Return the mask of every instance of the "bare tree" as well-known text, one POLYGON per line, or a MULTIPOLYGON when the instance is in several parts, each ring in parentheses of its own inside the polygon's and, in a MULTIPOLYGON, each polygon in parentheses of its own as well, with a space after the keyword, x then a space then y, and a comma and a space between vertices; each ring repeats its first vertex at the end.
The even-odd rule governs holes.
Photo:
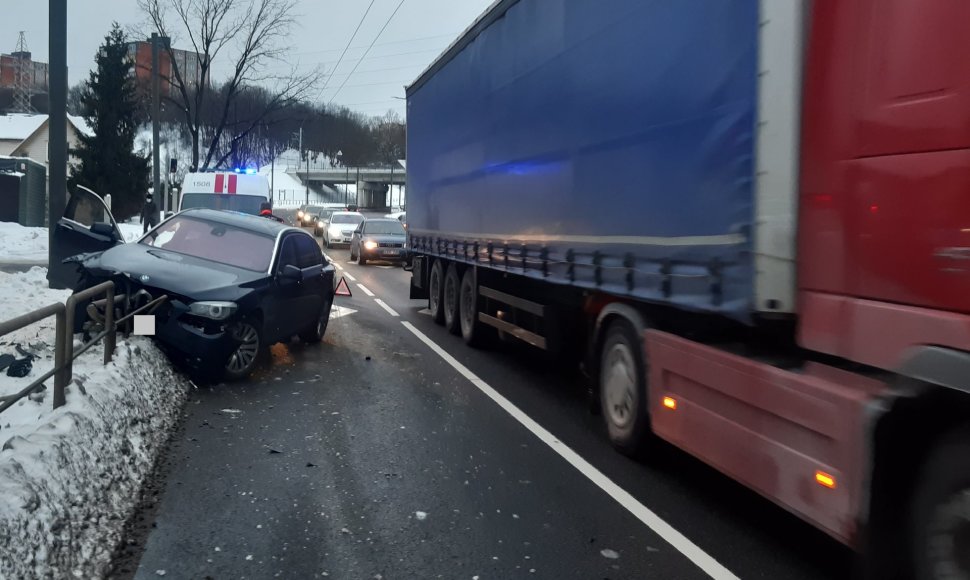
POLYGON ((404 156, 406 148, 406 126, 396 111, 391 109, 384 115, 374 119, 373 130, 375 137, 378 158, 382 163, 393 163, 404 156))
POLYGON ((234 157, 238 144, 261 125, 267 117, 306 99, 322 76, 319 69, 301 73, 292 65, 285 75, 273 71, 287 66, 284 59, 290 48, 280 40, 289 38, 289 29, 295 23, 294 0, 137 0, 158 34, 173 39, 167 50, 172 63, 172 74, 169 79, 177 94, 170 98, 183 114, 191 141, 192 167, 201 170, 221 167, 234 157), (255 87, 265 87, 270 97, 256 110, 247 109, 245 116, 239 116, 234 103, 247 91, 255 87), (173 47, 176 42, 184 42, 195 54, 197 74, 191 78, 181 69, 173 47), (228 79, 216 86, 210 85, 213 63, 223 59, 232 65, 228 79))

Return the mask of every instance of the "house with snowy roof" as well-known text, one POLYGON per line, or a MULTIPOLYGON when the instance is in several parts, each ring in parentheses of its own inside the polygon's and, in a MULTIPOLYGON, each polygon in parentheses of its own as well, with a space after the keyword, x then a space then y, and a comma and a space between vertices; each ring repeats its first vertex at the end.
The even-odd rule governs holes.
MULTIPOLYGON (((0 116, 0 155, 16 157, 25 157, 47 166, 49 161, 48 152, 49 130, 49 119, 47 114, 6 114, 0 116)), ((67 131, 68 149, 73 149, 79 146, 78 134, 92 135, 93 131, 81 117, 68 115, 67 131)))

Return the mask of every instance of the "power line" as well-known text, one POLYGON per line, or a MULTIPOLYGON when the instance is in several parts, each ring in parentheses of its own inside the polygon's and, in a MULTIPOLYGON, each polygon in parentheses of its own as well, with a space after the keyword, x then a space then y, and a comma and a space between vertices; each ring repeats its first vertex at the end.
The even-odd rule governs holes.
POLYGON ((371 0, 368 6, 344 49, 337 61, 330 74, 324 83, 321 93, 326 89, 333 75, 346 53, 356 36, 375 1, 376 0, 371 0))
POLYGON ((400 0, 400 2, 387 20, 374 39, 355 66, 348 77, 344 81, 338 89, 336 93, 332 96, 328 104, 332 103, 333 101, 340 92, 346 83, 356 70, 360 63, 367 55, 373 47, 406 0, 400 0))
MULTIPOLYGON (((413 43, 422 41, 448 37, 455 38, 460 33, 451 33, 449 34, 445 34, 423 37, 378 43, 374 45, 378 47, 399 44, 413 43)), ((334 49, 327 49, 315 51, 310 51, 294 52, 289 54, 296 56, 316 54, 331 53, 339 52, 342 49, 336 48, 334 49)), ((365 48, 366 47, 363 45, 349 47, 353 50, 365 48)))

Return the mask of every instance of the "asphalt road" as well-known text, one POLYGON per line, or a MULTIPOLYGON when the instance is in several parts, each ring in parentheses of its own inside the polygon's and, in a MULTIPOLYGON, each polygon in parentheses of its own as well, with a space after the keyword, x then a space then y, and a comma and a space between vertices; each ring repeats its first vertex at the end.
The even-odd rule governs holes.
POLYGON ((182 429, 173 441, 157 504, 144 510, 144 533, 132 532, 129 568, 137 578, 420 578, 688 578, 718 577, 807 579, 848 577, 852 554, 814 529, 677 450, 661 445, 645 463, 634 462, 611 451, 599 418, 588 413, 584 381, 575 368, 546 358, 527 348, 505 345, 489 351, 473 351, 422 313, 425 304, 407 299, 409 274, 398 267, 350 264, 347 250, 327 250, 349 281, 354 297, 340 299, 323 344, 306 348, 298 342, 273 347, 273 359, 251 382, 203 387, 192 393, 182 429), (644 524, 644 509, 657 516, 644 524))

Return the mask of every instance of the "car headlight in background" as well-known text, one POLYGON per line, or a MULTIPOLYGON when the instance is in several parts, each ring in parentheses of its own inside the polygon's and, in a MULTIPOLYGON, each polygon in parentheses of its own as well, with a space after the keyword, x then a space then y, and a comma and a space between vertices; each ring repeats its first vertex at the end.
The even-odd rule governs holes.
POLYGON ((364 245, 365 249, 372 250, 376 249, 378 247, 378 243, 374 241, 370 240, 366 241, 365 241, 363 245, 364 245))
POLYGON ((224 301, 202 301, 189 304, 190 313, 214 320, 224 320, 230 317, 238 308, 236 303, 224 301))
POLYGON ((297 215, 298 218, 302 219, 304 215, 304 212, 300 210, 298 210, 297 215))

